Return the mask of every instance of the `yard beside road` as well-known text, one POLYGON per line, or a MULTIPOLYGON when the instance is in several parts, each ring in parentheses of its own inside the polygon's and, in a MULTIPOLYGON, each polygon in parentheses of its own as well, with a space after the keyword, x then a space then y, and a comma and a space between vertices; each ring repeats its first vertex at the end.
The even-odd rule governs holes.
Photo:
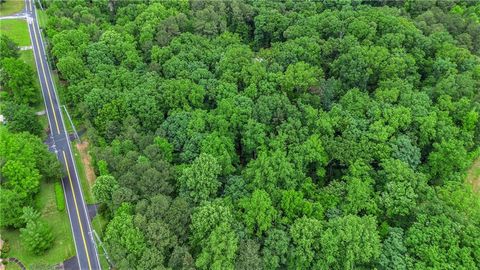
POLYGON ((20 12, 24 9, 25 5, 24 1, 18 0, 6 0, 0 4, 0 16, 7 16, 15 14, 20 12))
POLYGON ((2 19, 0 22, 0 33, 7 35, 11 39, 20 46, 31 46, 30 38, 27 25, 27 21, 23 19, 2 19))

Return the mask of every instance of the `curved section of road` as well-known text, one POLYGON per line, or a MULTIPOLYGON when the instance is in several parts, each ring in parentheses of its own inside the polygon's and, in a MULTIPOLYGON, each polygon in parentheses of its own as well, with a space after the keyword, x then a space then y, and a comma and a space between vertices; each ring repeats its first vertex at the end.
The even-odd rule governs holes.
POLYGON ((25 0, 26 6, 26 14, 34 56, 50 128, 51 132, 50 139, 54 144, 49 148, 55 153, 65 169, 66 176, 62 180, 69 217, 80 269, 101 269, 95 243, 93 237, 90 220, 88 215, 72 153, 69 138, 66 130, 51 74, 47 61, 45 50, 40 29, 38 24, 36 12, 33 0, 25 0))

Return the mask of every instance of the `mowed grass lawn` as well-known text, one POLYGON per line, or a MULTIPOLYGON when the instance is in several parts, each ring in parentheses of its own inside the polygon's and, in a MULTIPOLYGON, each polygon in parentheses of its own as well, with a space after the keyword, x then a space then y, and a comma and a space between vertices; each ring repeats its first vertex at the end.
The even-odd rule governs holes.
POLYGON ((20 46, 30 46, 31 44, 29 35, 28 26, 26 20, 20 19, 9 19, 7 20, 0 20, 0 34, 3 34, 9 37, 16 43, 20 46))
POLYGON ((25 4, 23 0, 6 0, 6 1, 0 4, 0 16, 5 16, 12 15, 18 13, 23 10, 25 4))
POLYGON ((53 246, 46 253, 37 256, 30 253, 23 247, 20 238, 20 234, 19 230, 1 230, 0 232, 2 239, 7 239, 10 244, 10 248, 9 257, 15 257, 22 261, 28 269, 35 269, 35 266, 52 266, 62 262, 67 259, 75 255, 75 249, 71 232, 70 224, 66 210, 59 212, 56 207, 54 187, 53 183, 42 183, 39 194, 37 195, 35 203, 37 209, 41 209, 42 219, 44 220, 52 227, 55 240, 53 246))
POLYGON ((38 80, 38 76, 36 70, 36 66, 34 57, 33 52, 32 50, 22 50, 24 51, 19 51, 19 58, 21 59, 27 64, 31 67, 34 72, 34 76, 36 80, 38 80))

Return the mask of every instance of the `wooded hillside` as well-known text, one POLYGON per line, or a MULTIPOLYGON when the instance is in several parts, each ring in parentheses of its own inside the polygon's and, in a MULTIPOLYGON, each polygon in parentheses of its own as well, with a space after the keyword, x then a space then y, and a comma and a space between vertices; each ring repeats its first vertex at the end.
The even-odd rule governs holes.
POLYGON ((466 170, 478 153, 480 138, 479 110, 480 94, 480 4, 473 1, 245 1, 100 1, 48 1, 48 34, 51 44, 51 54, 65 86, 60 90, 75 117, 84 120, 94 146, 93 153, 98 175, 93 191, 109 221, 103 238, 118 269, 480 269, 480 198, 464 183, 466 170))

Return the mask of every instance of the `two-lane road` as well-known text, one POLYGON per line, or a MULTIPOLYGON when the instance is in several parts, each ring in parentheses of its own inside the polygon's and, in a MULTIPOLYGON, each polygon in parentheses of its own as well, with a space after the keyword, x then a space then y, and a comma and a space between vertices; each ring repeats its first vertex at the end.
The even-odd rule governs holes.
POLYGON ((36 65, 49 123, 51 134, 54 144, 53 149, 65 169, 66 175, 62 180, 72 232, 76 248, 78 263, 80 269, 101 269, 91 227, 77 173, 67 132, 64 123, 58 99, 48 64, 34 5, 32 0, 25 0, 26 6, 26 14, 34 55, 36 65))

